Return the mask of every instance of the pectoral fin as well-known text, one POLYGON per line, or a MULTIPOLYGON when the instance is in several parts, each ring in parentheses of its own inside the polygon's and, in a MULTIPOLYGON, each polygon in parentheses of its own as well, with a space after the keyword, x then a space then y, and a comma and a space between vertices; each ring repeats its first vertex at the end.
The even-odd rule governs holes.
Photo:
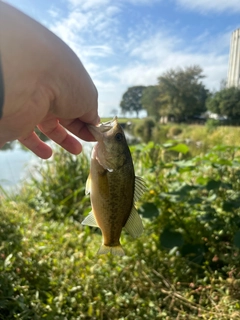
POLYGON ((133 206, 131 213, 124 227, 133 238, 137 238, 138 237, 142 234, 143 230, 143 226, 142 221, 135 207, 133 206))
POLYGON ((81 224, 84 225, 90 226, 93 227, 99 227, 94 215, 92 211, 91 211, 87 217, 83 220, 81 224))
POLYGON ((91 178, 90 173, 86 182, 85 193, 87 195, 90 193, 91 189, 91 178))

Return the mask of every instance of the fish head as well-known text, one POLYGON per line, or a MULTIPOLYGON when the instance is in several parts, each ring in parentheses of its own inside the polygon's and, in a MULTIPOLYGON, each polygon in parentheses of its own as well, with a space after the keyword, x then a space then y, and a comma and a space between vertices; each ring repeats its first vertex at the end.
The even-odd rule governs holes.
POLYGON ((113 120, 105 123, 103 123, 97 126, 88 125, 89 130, 98 142, 93 151, 92 157, 96 158, 101 166, 105 169, 112 171, 117 169, 123 166, 131 157, 127 142, 125 136, 124 132, 121 126, 118 122, 117 116, 113 120))

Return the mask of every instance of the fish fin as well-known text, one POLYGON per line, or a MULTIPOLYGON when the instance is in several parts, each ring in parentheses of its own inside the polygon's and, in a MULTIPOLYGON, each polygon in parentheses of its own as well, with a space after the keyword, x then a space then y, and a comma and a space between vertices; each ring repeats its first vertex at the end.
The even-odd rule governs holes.
POLYGON ((81 224, 84 225, 90 226, 93 227, 99 227, 94 215, 95 214, 91 211, 87 217, 83 220, 81 224))
POLYGON ((142 220, 139 215, 135 207, 133 206, 132 210, 128 219, 124 227, 133 238, 137 238, 138 237, 142 234, 143 230, 143 227, 142 220))
POLYGON ((91 189, 91 178, 90 173, 86 182, 85 193, 85 195, 88 195, 90 193, 91 189))
POLYGON ((134 202, 138 201, 139 199, 146 190, 146 186, 145 182, 141 177, 137 176, 135 176, 135 181, 134 198, 134 202))
POLYGON ((102 244, 99 250, 98 249, 98 254, 106 254, 110 252, 112 254, 118 256, 123 256, 125 255, 124 250, 123 250, 121 245, 115 246, 107 246, 103 244, 102 244))

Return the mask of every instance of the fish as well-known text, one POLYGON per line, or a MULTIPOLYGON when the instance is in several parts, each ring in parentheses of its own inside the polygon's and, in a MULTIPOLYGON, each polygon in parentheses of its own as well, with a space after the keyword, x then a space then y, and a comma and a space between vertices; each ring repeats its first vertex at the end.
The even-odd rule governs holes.
POLYGON ((141 177, 135 176, 134 167, 131 154, 126 139, 123 129, 118 122, 118 118, 116 117, 111 121, 106 122, 96 126, 88 125, 89 130, 97 141, 92 151, 90 166, 90 173, 86 183, 86 188, 85 193, 90 194, 90 198, 92 210, 86 218, 82 221, 82 225, 101 228, 103 242, 97 254, 105 254, 110 253, 114 255, 121 256, 125 254, 120 242, 121 233, 123 228, 134 238, 139 237, 143 232, 143 224, 135 206, 135 203, 145 191, 146 187, 144 180, 141 177))

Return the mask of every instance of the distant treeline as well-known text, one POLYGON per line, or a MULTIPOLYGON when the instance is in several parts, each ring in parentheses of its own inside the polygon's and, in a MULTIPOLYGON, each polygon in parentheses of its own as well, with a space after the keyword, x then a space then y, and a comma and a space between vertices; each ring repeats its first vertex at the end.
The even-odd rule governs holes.
POLYGON ((240 120, 240 89, 235 87, 227 88, 225 83, 222 81, 220 90, 215 92, 209 91, 201 81, 205 76, 201 67, 197 65, 184 68, 172 69, 166 72, 157 79, 159 83, 149 86, 134 86, 127 89, 122 98, 120 105, 121 110, 123 114, 135 112, 137 116, 141 110, 146 110, 148 116, 153 117, 157 122, 161 118, 173 120, 175 122, 188 122, 207 119, 210 113, 217 115, 216 119, 234 124, 239 124, 240 120))

